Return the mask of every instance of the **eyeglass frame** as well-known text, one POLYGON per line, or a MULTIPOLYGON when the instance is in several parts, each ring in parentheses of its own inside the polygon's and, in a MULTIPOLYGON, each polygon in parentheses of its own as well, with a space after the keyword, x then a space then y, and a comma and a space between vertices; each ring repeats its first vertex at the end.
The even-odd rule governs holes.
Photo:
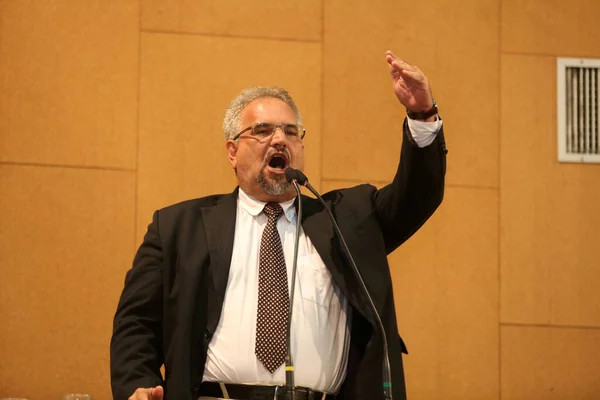
MULTIPOLYGON (((287 135, 284 130, 285 126, 296 126, 299 130, 300 135, 296 136, 302 141, 306 134, 306 130, 303 125, 297 124, 278 124, 266 122, 258 122, 245 128, 234 136, 231 140, 235 141, 239 139, 242 134, 250 130, 254 131, 255 127, 262 125, 272 125, 273 129, 269 135, 262 137, 263 139, 273 135, 278 128, 280 128, 287 138, 287 135)), ((256 135, 257 138, 261 136, 256 135)))

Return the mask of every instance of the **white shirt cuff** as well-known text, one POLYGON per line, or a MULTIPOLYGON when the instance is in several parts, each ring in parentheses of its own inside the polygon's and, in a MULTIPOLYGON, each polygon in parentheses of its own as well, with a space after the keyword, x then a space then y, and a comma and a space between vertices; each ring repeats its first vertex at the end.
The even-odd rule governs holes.
POLYGON ((441 128, 443 121, 437 117, 438 119, 432 122, 428 122, 415 120, 407 117, 408 125, 412 137, 418 146, 422 148, 428 146, 434 141, 437 134, 441 128))

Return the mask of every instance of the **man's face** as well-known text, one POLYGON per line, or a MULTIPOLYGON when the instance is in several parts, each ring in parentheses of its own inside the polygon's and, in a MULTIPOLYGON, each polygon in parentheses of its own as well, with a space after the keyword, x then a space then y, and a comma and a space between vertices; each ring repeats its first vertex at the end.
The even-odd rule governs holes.
MULTIPOLYGON (((302 170, 304 166, 304 146, 301 139, 288 136, 279 127, 272 135, 262 138, 253 137, 252 131, 246 132, 238 139, 237 143, 231 140, 227 141, 226 146, 230 163, 236 171, 238 184, 245 192, 259 200, 279 202, 292 199, 296 194, 293 186, 288 183, 284 174, 286 168, 290 167, 302 170)), ((278 99, 269 97, 255 100, 243 110, 241 116, 243 129, 258 123, 289 124, 296 124, 297 120, 293 111, 286 103, 278 99)))

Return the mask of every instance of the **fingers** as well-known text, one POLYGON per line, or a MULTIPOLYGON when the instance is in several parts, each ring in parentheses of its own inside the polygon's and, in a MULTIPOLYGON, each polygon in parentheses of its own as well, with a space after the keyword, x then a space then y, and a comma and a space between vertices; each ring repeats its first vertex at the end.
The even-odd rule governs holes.
POLYGON ((156 387, 152 389, 151 396, 151 400, 162 400, 164 396, 164 390, 162 386, 156 386, 156 387))
POLYGON ((390 63, 390 60, 399 59, 392 51, 388 50, 386 52, 386 58, 390 63))
POLYGON ((153 388, 139 388, 135 390, 135 392, 127 399, 130 400, 151 400, 151 395, 153 388))
POLYGON ((164 390, 161 386, 157 386, 153 388, 138 388, 127 400, 163 400, 164 394, 164 390))
POLYGON ((402 60, 396 56, 390 51, 386 51, 386 58, 388 62, 392 78, 396 79, 401 78, 410 86, 427 86, 425 74, 417 67, 402 60))
POLYGON ((135 392, 127 399, 130 400, 150 400, 151 398, 152 388, 139 388, 135 390, 135 392))
POLYGON ((397 57, 390 50, 386 54, 386 59, 389 65, 390 72, 395 79, 400 75, 403 79, 411 81, 421 82, 426 78, 422 72, 418 67, 411 65, 397 57))
POLYGON ((422 72, 418 71, 401 70, 400 73, 403 78, 404 79, 409 81, 422 82, 426 79, 422 72))
POLYGON ((386 60, 389 66, 394 92, 402 104, 406 107, 414 110, 429 109, 433 103, 431 89, 427 78, 419 68, 406 62, 398 57, 392 51, 386 51, 386 60))
POLYGON ((386 59, 388 63, 390 66, 400 70, 418 71, 417 70, 419 69, 415 66, 411 65, 408 63, 404 61, 395 55, 391 51, 387 51, 386 54, 386 59))

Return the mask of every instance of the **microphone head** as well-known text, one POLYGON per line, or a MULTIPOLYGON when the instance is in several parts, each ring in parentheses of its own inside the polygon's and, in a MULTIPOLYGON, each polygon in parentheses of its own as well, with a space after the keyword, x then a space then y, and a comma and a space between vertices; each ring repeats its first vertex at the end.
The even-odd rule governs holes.
POLYGON ((308 181, 307 177, 306 176, 302 171, 298 170, 296 170, 298 184, 305 185, 308 181))
POLYGON ((285 171, 285 176, 288 182, 290 183, 295 180, 298 181, 298 177, 297 170, 288 167, 285 171))
POLYGON ((285 175, 288 182, 290 183, 295 180, 296 180, 298 184, 303 185, 305 185, 308 180, 304 173, 300 170, 291 168, 287 168, 285 171, 285 175))

